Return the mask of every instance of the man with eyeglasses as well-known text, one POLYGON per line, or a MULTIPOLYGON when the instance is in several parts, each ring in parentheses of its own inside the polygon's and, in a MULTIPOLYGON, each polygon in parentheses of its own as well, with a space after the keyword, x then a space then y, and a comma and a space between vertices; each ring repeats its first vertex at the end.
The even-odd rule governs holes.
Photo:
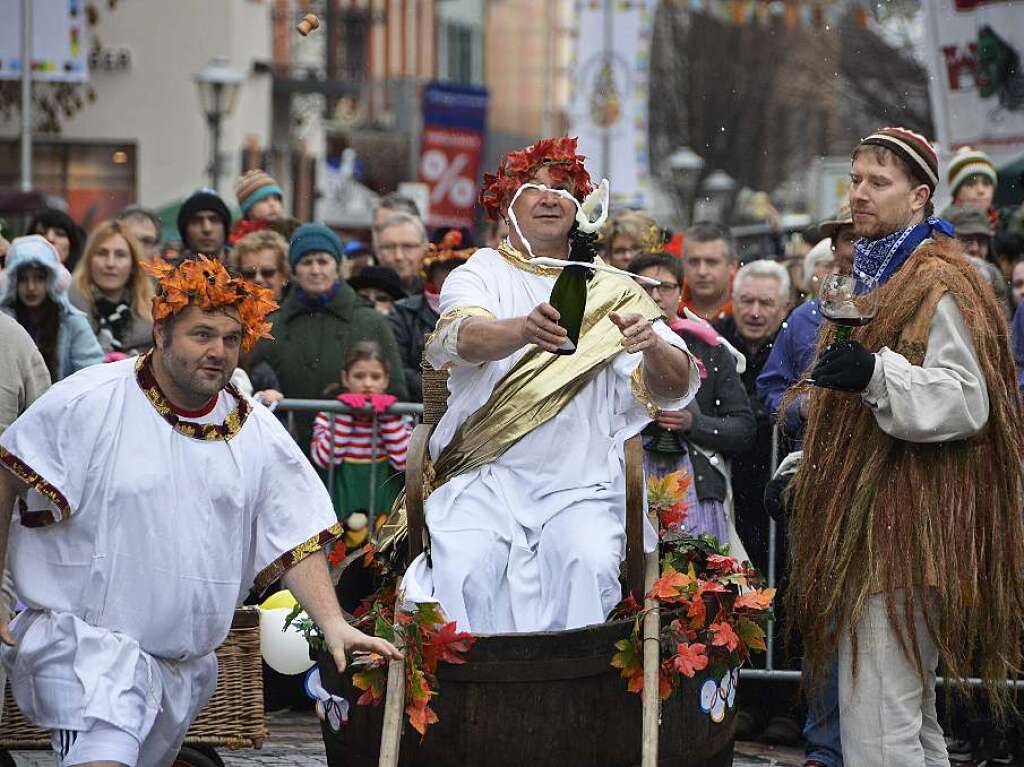
POLYGON ((408 294, 420 293, 422 289, 421 265, 428 246, 428 239, 425 227, 419 218, 404 212, 396 212, 384 219, 374 230, 374 239, 377 259, 381 265, 393 269, 401 277, 403 287, 408 294))

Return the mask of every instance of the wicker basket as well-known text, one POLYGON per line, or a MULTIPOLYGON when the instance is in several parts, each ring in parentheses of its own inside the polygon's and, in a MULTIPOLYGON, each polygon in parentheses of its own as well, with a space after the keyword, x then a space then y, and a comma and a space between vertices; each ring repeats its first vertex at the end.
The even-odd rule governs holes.
MULTIPOLYGON (((217 688, 207 705, 199 712, 186 736, 185 745, 236 748, 260 748, 267 735, 264 708, 258 608, 249 607, 236 610, 228 636, 216 652, 219 668, 217 688)), ((4 695, 3 719, 0 723, 0 747, 8 750, 49 749, 51 745, 49 733, 31 724, 18 709, 7 686, 4 695)))
POLYGON ((424 408, 422 422, 431 426, 437 424, 446 411, 448 394, 447 382, 449 375, 447 369, 435 370, 425 360, 421 363, 422 377, 423 402, 424 408))

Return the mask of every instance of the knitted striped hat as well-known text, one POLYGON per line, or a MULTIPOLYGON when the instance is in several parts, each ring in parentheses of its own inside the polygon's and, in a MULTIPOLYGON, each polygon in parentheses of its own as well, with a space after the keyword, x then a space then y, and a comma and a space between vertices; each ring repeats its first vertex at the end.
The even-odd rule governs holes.
POLYGON ((988 178, 995 187, 997 183, 997 170, 991 158, 984 152, 966 146, 959 149, 952 159, 947 171, 947 180, 953 197, 955 198, 958 188, 969 179, 974 176, 982 176, 988 178))
POLYGON ((272 195, 276 195, 283 200, 283 192, 272 177, 261 169, 252 169, 243 174, 235 183, 235 192, 241 211, 244 216, 248 214, 254 204, 272 195))
POLYGON ((928 186, 933 194, 938 183, 938 163, 935 150, 925 137, 905 128, 897 127, 885 127, 862 139, 859 146, 870 145, 882 146, 893 151, 908 163, 917 179, 928 186))

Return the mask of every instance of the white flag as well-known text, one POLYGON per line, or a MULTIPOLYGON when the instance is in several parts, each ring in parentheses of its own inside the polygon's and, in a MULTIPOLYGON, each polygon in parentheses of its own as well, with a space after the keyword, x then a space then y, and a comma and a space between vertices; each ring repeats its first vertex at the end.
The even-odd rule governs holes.
POLYGON ((588 158, 586 164, 593 177, 610 179, 613 206, 647 207, 649 190, 648 131, 648 85, 650 34, 654 3, 650 0, 576 0, 577 43, 572 67, 571 134, 579 137, 579 151, 588 158))

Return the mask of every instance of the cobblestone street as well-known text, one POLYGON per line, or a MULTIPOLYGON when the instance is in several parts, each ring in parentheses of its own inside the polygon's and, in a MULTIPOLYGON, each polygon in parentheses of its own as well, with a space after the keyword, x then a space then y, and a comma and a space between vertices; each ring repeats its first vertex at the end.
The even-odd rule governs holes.
MULTIPOLYGON (((318 724, 314 715, 285 712, 273 712, 268 717, 269 738, 260 750, 244 749, 233 751, 222 749, 217 750, 227 767, 301 767, 323 765, 327 764, 318 724)), ((772 748, 751 743, 738 744, 734 767, 764 767, 774 765, 778 767, 800 767, 800 750, 772 748)), ((48 752, 19 751, 13 753, 18 767, 52 767, 55 758, 48 752)), ((479 767, 487 767, 482 761, 479 767)), ((478 767, 473 764, 465 767, 478 767)))

